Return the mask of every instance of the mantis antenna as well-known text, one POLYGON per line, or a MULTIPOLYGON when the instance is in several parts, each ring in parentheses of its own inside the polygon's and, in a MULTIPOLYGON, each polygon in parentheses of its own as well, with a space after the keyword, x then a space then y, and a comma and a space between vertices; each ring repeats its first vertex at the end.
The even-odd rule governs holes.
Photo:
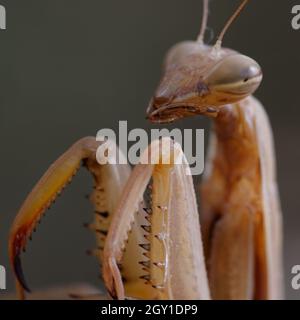
POLYGON ((203 43, 204 38, 206 29, 207 28, 207 24, 209 11, 209 0, 203 0, 203 13, 201 27, 200 32, 197 39, 198 42, 203 43))
POLYGON ((244 0, 239 6, 232 16, 230 18, 225 25, 223 29, 219 35, 216 42, 215 46, 217 49, 221 47, 224 36, 229 28, 236 19, 240 14, 246 5, 248 4, 249 0, 244 0))

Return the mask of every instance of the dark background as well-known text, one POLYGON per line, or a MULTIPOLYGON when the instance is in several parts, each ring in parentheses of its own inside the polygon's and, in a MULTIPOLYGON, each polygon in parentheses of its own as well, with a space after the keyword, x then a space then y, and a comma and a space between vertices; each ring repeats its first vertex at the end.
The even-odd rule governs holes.
MULTIPOLYGON (((0 32, 0 131, 1 138, 0 179, 0 263, 9 269, 7 254, 7 242, 9 227, 23 200, 34 184, 53 160, 77 139, 87 135, 95 135, 100 128, 117 128, 119 120, 129 120, 129 128, 152 128, 151 124, 145 120, 145 109, 159 79, 163 56, 169 47, 178 41, 195 38, 199 30, 202 6, 200 0, 175 1, 171 0, 82 1, 68 0, 19 0, 0 0, 7 10, 7 30, 0 32)), ((299 241, 300 220, 299 216, 300 200, 298 184, 300 180, 299 115, 300 30, 295 32, 291 26, 291 7, 300 1, 253 0, 225 37, 224 45, 235 49, 256 59, 264 70, 264 80, 256 95, 263 103, 270 117, 274 131, 277 155, 279 184, 283 208, 285 235, 284 254, 287 298, 300 299, 300 291, 294 291, 291 287, 291 266, 300 264, 299 241)), ((84 281, 99 285, 97 261, 86 256, 85 250, 94 246, 94 235, 84 230, 82 223, 92 220, 91 206, 83 197, 91 189, 92 183, 88 173, 82 170, 68 189, 44 219, 24 257, 24 268, 30 285, 34 288, 57 284, 84 281)), ((227 0, 212 0, 208 37, 213 33, 217 34, 239 1, 227 0)), ((209 120, 198 117, 176 123, 175 127, 188 128, 205 128, 208 136, 209 120)), ((12 291, 14 282, 10 272, 8 278, 8 289, 12 291)))

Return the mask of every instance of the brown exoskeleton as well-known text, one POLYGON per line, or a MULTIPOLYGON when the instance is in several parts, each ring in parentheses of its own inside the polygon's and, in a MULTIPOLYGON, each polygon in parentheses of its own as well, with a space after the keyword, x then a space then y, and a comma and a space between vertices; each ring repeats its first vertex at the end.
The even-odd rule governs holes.
MULTIPOLYGON (((97 233, 97 249, 95 253, 103 265, 103 277, 107 290, 113 298, 123 299, 127 297, 142 299, 235 299, 275 299, 281 297, 281 216, 276 181, 272 134, 267 117, 261 104, 251 96, 262 80, 262 73, 258 64, 253 60, 232 50, 222 48, 222 39, 229 26, 238 15, 248 1, 244 1, 226 25, 214 46, 205 45, 203 41, 208 13, 208 1, 204 0, 204 16, 201 31, 197 41, 180 43, 171 49, 167 56, 162 80, 147 110, 148 117, 152 122, 167 123, 185 117, 200 114, 214 118, 214 131, 212 135, 202 191, 201 229, 204 243, 203 251, 196 199, 192 178, 187 174, 189 167, 180 146, 167 138, 153 142, 141 157, 141 163, 131 171, 129 165, 100 165, 96 160, 96 151, 100 144, 92 137, 85 138, 77 142, 51 166, 26 199, 15 220, 11 230, 9 248, 11 262, 17 278, 17 285, 20 297, 24 297, 23 288, 28 290, 21 267, 20 254, 29 236, 42 215, 83 162, 94 178, 95 186, 91 199, 95 207, 95 222, 89 227, 97 233), (147 164, 146 158, 150 153, 156 160, 154 164, 147 164), (146 190, 151 196, 144 197, 146 190), (176 161, 181 158, 181 165, 176 161)), ((105 147, 113 142, 107 141, 105 147)))

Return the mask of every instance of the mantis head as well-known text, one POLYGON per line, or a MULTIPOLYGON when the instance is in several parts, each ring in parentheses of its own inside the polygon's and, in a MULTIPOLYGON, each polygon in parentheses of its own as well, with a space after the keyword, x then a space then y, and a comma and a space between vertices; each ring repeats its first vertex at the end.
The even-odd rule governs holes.
POLYGON ((256 61, 246 56, 229 49, 225 49, 221 46, 223 37, 226 31, 232 22, 238 15, 249 0, 245 0, 228 22, 218 38, 217 43, 213 46, 208 46, 203 43, 203 38, 206 26, 207 5, 207 1, 204 1, 204 23, 197 41, 188 41, 177 44, 169 51, 166 58, 163 77, 149 105, 147 112, 148 117, 151 121, 160 123, 171 122, 178 119, 198 114, 215 116, 222 106, 240 101, 253 93, 259 86, 262 80, 262 72, 260 67, 256 61))

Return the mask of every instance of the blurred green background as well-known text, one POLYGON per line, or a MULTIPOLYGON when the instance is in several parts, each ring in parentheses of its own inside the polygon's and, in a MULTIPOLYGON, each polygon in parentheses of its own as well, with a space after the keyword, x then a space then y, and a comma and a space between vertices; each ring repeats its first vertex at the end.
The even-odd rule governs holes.
MULTIPOLYGON (((118 120, 127 120, 130 128, 152 128, 151 124, 145 120, 145 111, 149 100, 159 80, 164 54, 170 46, 182 40, 195 38, 199 30, 202 6, 201 1, 155 0, 100 1, 56 0, 1 0, 7 11, 7 31, 0 31, 0 134, 1 138, 0 179, 0 263, 9 269, 7 254, 7 243, 9 227, 24 198, 51 162, 76 140, 87 135, 95 135, 100 128, 118 128, 118 120)), ((291 10, 296 1, 253 0, 225 37, 224 45, 235 49, 256 59, 264 70, 264 80, 256 95, 263 103, 270 117, 274 131, 278 164, 278 176, 284 217, 285 239, 284 251, 286 295, 292 299, 300 299, 300 292, 291 288, 291 266, 300 263, 300 219, 299 214, 300 202, 298 181, 300 180, 299 118, 300 31, 294 31, 291 26, 291 10)), ((83 196, 91 190, 92 182, 88 173, 82 170, 54 207, 47 214, 29 246, 23 260, 25 273, 32 288, 44 287, 49 285, 84 281, 100 285, 98 264, 96 260, 86 256, 85 251, 95 246, 93 234, 83 229, 82 224, 92 220, 92 208, 83 196)), ((207 39, 218 33, 239 2, 231 0, 212 0, 207 39)), ((188 128, 204 128, 208 136, 209 120, 199 117, 177 122, 173 127, 188 128)), ((14 283, 10 271, 8 277, 8 290, 12 290, 14 283)))

